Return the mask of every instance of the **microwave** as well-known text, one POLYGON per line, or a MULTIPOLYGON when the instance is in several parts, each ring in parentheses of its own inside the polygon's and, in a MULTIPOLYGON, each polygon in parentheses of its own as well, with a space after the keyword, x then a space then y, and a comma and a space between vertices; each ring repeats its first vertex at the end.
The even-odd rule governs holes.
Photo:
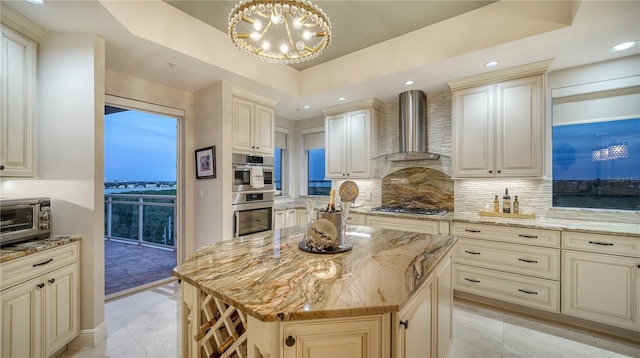
POLYGON ((24 199, 0 199, 0 245, 4 246, 10 244, 36 239, 51 237, 52 222, 51 209, 51 200, 48 198, 26 198, 24 199))
POLYGON ((274 182, 274 156, 269 156, 249 155, 234 153, 232 157, 233 185, 232 191, 235 192, 258 191, 267 191, 275 189, 274 182), (251 169, 254 167, 261 167, 264 180, 264 186, 260 188, 253 188, 251 185, 251 169))

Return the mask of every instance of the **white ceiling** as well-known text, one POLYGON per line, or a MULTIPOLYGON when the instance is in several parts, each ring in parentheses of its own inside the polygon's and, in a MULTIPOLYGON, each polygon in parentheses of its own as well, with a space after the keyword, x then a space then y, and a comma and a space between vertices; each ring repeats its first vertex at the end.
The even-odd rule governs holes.
POLYGON ((35 6, 23 0, 3 0, 3 3, 47 30, 54 31, 95 33, 106 41, 106 69, 194 93, 223 79, 279 102, 276 114, 293 120, 321 116, 320 109, 339 104, 337 97, 344 96, 349 101, 375 97, 385 102, 395 102, 399 93, 408 89, 421 89, 427 93, 448 90, 447 81, 471 75, 554 58, 550 71, 608 60, 640 53, 640 46, 624 52, 608 52, 609 47, 623 41, 640 40, 640 1, 503 1, 494 3, 474 1, 322 1, 313 2, 325 10, 333 25, 333 48, 307 67, 292 68, 284 65, 267 64, 240 53, 226 37, 226 18, 235 1, 170 1, 170 5, 159 0, 133 1, 122 0, 48 1, 45 6, 35 6), (501 64, 491 69, 484 67, 484 63, 495 58, 501 64), (186 35, 190 35, 196 45, 176 41, 186 35), (409 88, 403 84, 407 78, 417 82, 409 88), (150 16, 145 20, 131 17, 142 14, 150 16), (312 109, 301 109, 307 103, 312 109), (347 23, 354 16, 358 21, 347 23), (194 16, 182 13, 178 7, 194 16), (172 69, 167 62, 176 63, 172 69))

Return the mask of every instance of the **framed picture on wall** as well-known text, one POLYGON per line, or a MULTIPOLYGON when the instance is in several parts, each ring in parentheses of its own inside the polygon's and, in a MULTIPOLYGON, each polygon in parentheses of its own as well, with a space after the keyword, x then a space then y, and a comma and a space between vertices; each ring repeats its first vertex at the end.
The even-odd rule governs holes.
POLYGON ((216 178, 215 146, 211 146, 209 147, 203 148, 195 150, 196 179, 205 179, 216 178))

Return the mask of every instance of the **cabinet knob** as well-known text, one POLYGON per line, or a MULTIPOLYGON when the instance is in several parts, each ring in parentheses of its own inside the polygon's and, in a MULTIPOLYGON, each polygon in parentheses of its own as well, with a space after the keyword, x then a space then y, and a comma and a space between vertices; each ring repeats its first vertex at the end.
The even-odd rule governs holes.
POLYGON ((51 284, 53 284, 55 282, 55 278, 51 278, 51 279, 47 281, 51 284))
POLYGON ((497 173, 500 174, 501 172, 501 170, 498 170, 497 173))
POLYGON ((295 345, 295 338, 291 336, 289 336, 287 337, 285 342, 287 346, 291 347, 291 346, 295 345))
POLYGON ((39 288, 42 288, 46 285, 44 283, 40 283, 36 286, 39 288))
POLYGON ((640 269, 640 264, 638 264, 637 267, 638 268, 640 269))
POLYGON ((5 169, 4 165, 0 165, 0 170, 4 170, 5 169))
POLYGON ((402 320, 404 321, 400 321, 400 325, 403 326, 404 326, 405 329, 408 329, 409 321, 407 320, 402 320))
POLYGON ((493 170, 491 170, 487 171, 491 174, 493 173, 493 170))

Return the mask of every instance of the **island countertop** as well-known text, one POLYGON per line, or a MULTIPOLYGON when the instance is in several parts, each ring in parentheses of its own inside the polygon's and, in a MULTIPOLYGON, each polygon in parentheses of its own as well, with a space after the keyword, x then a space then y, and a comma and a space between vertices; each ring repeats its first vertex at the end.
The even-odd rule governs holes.
POLYGON ((303 238, 307 226, 296 226, 217 243, 199 249, 182 264, 174 269, 174 275, 204 292, 210 294, 263 322, 342 317, 398 312, 420 284, 451 249, 457 238, 450 236, 431 235, 361 226, 348 226, 347 241, 353 245, 353 250, 345 253, 328 255, 307 253, 298 249, 298 244, 303 238))

